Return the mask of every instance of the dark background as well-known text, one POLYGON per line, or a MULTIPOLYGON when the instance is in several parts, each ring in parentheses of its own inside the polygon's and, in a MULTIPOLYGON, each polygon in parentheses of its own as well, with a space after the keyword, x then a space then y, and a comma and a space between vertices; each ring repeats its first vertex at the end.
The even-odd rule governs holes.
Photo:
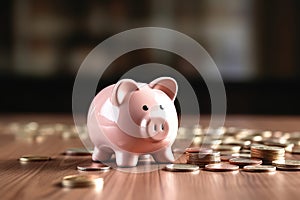
MULTIPOLYGON (((271 1, 255 0, 231 0, 223 1, 209 0, 167 1, 114 0, 110 1, 106 0, 97 1, 93 0, 78 1, 64 0, 17 0, 13 1, 0 1, 0 88, 1 92, 0 105, 0 113, 39 112, 66 113, 72 113, 72 88, 76 73, 82 61, 93 48, 107 38, 122 31, 138 27, 151 26, 165 27, 179 31, 198 41, 209 53, 216 63, 223 77, 227 94, 227 113, 232 114, 286 114, 293 115, 300 114, 300 66, 300 2, 296 0, 275 0, 271 1)), ((99 89, 115 82, 127 71, 135 66, 145 63, 156 62, 171 66, 184 74, 197 92, 202 113, 210 113, 210 101, 206 86, 201 77, 194 73, 192 66, 183 59, 169 53, 152 49, 145 49, 123 55, 112 64, 100 80, 99 89)))

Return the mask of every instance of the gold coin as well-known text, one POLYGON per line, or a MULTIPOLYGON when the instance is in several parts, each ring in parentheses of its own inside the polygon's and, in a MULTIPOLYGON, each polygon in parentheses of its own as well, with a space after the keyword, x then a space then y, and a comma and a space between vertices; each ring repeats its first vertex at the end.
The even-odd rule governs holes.
POLYGON ((272 172, 276 171, 276 167, 269 165, 246 165, 248 166, 244 166, 243 169, 244 171, 251 172, 272 172))
POLYGON ((226 163, 220 163, 216 164, 211 164, 205 165, 205 170, 212 171, 231 171, 238 170, 239 168, 239 166, 226 163))
MULTIPOLYGON (((101 178, 95 176, 87 175, 68 175, 70 176, 66 176, 62 179, 61 184, 64 187, 68 187, 72 188, 77 187, 85 187, 94 186, 99 178, 100 180, 101 178)), ((102 180, 103 182, 103 179, 102 180)))
POLYGON ((199 170, 199 166, 195 165, 187 164, 168 164, 170 165, 166 165, 165 169, 168 171, 181 172, 189 172, 199 170))
POLYGON ((51 160, 51 157, 47 156, 35 155, 24 155, 18 159, 22 162, 26 162, 41 161, 47 161, 51 160))

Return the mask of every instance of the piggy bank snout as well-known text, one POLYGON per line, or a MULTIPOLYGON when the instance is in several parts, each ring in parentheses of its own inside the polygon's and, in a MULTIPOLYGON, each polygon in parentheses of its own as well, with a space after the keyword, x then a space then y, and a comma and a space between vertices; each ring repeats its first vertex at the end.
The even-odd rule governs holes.
POLYGON ((155 118, 151 118, 147 126, 147 133, 150 138, 156 141, 160 141, 166 138, 168 134, 169 130, 169 126, 168 122, 165 119, 157 117, 155 118))

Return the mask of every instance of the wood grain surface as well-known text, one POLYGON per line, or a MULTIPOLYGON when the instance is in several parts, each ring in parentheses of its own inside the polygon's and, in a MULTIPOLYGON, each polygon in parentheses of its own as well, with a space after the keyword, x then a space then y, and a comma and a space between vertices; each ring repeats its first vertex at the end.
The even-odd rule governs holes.
MULTIPOLYGON (((66 156, 61 154, 66 148, 79 147, 84 147, 78 138, 63 139, 55 135, 29 140, 25 138, 20 138, 12 134, 5 133, 3 127, 12 122, 24 122, 36 121, 42 123, 59 123, 73 124, 72 116, 44 115, 19 115, 17 116, 0 116, 1 131, 0 136, 0 199, 121 199, 184 199, 188 200, 193 199, 232 199, 245 200, 249 199, 254 200, 265 199, 299 199, 300 193, 300 171, 277 171, 274 173, 250 173, 241 171, 229 172, 211 172, 202 170, 195 172, 171 172, 160 170, 147 173, 126 173, 114 169, 107 172, 80 172, 76 170, 78 164, 90 163, 90 156, 66 156), (103 178, 104 184, 102 188, 63 188, 58 183, 64 176, 73 174, 95 174, 103 178), (51 156, 55 159, 45 162, 34 162, 22 164, 17 159, 24 154, 38 154, 51 156)), ((245 116, 228 116, 226 122, 226 126, 236 126, 240 127, 270 130, 292 131, 296 131, 300 130, 300 117, 245 116)), ((204 117, 200 124, 208 124, 208 117, 204 117)), ((300 157, 295 155, 288 155, 295 159, 300 159, 300 157)))

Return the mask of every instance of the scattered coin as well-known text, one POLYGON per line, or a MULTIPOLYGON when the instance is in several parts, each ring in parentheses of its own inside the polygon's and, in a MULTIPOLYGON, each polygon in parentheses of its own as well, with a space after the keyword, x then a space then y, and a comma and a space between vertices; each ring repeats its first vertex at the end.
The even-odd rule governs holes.
POLYGON ((297 149, 293 149, 291 153, 294 154, 300 154, 300 149, 299 148, 297 149))
POLYGON ((241 152, 240 153, 250 154, 251 152, 251 150, 247 149, 243 149, 239 151, 241 152))
POLYGON ((241 167, 248 165, 258 165, 262 164, 262 160, 258 159, 241 158, 240 158, 233 158, 229 160, 229 163, 232 164, 237 165, 241 167))
POLYGON ((199 147, 189 147, 191 148, 187 148, 186 147, 185 152, 190 153, 198 153, 202 152, 207 153, 211 153, 214 151, 211 149, 199 147))
POLYGON ((211 164, 205 165, 205 170, 212 171, 231 171, 238 170, 239 168, 239 166, 226 163, 219 163, 215 164, 211 164))
POLYGON ((47 156, 35 155, 24 155, 18 159, 22 162, 28 162, 43 161, 47 161, 51 160, 51 157, 47 156))
POLYGON ((244 166, 243 169, 244 171, 251 172, 272 172, 276 171, 276 167, 269 165, 246 165, 248 166, 244 166))
POLYGON ((64 153, 63 153, 64 155, 75 156, 88 156, 92 154, 87 150, 84 148, 68 148, 70 149, 66 149, 64 153))
POLYGON ((189 172, 199 170, 199 166, 195 165, 187 164, 168 164, 170 165, 166 165, 165 169, 169 171, 180 172, 189 172))
POLYGON ((287 167, 281 166, 277 166, 275 167, 279 170, 286 171, 300 171, 300 168, 298 167, 287 167))
POLYGON ((274 165, 279 168, 299 168, 300 170, 300 160, 276 160, 278 161, 273 161, 273 165, 274 165))
POLYGON ((66 176, 62 179, 61 184, 64 187, 74 188, 77 187, 87 187, 94 186, 97 182, 102 181, 103 183, 103 179, 98 177, 96 178, 95 176, 87 175, 68 175, 70 176, 66 176))
POLYGON ((228 162, 230 159, 235 158, 236 158, 236 156, 228 155, 224 155, 220 157, 221 161, 228 162))
POLYGON ((77 166, 77 169, 81 171, 106 171, 110 169, 111 169, 111 167, 100 163, 93 163, 91 164, 85 165, 81 165, 77 166))

